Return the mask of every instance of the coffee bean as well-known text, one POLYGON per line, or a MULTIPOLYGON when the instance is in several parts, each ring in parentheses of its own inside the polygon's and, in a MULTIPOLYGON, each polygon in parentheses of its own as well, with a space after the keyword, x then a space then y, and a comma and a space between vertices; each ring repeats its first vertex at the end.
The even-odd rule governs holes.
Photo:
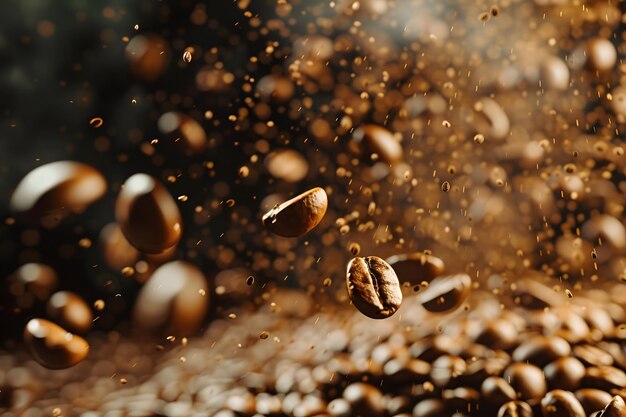
POLYGON ((379 319, 387 318, 396 312, 402 303, 402 295, 397 276, 392 268, 383 259, 373 256, 363 258, 357 257, 350 261, 348 265, 346 282, 349 296, 355 307, 362 313, 370 318, 379 319))
POLYGON ((317 226, 323 218, 326 212, 328 204, 328 198, 326 192, 321 188, 317 187, 299 195, 281 204, 267 212, 262 219, 264 226, 273 233, 285 237, 298 237, 307 233, 317 226))
POLYGON ((574 356, 581 360, 585 365, 590 366, 608 366, 613 365, 614 360, 610 354, 603 350, 593 345, 586 344, 575 346, 573 349, 574 356))
POLYGON ((352 137, 352 141, 350 145, 351 150, 357 154, 362 154, 366 153, 370 156, 376 155, 382 160, 388 164, 392 165, 401 161, 403 157, 403 152, 402 147, 399 142, 395 139, 392 133, 383 127, 375 125, 364 125, 354 130, 352 137))
POLYGON ((116 219, 119 224, 124 235, 132 245, 142 252, 147 253, 160 253, 176 245, 182 236, 182 222, 178 206, 163 184, 147 174, 135 174, 126 180, 116 202, 116 219))
POLYGON ((39 263, 28 263, 20 267, 13 272, 9 278, 9 292, 14 296, 19 307, 24 308, 30 308, 35 301, 46 301, 57 286, 58 280, 56 272, 49 266, 39 263))
POLYGON ((611 401, 612 397, 608 392, 601 390, 590 388, 584 388, 576 391, 575 394, 577 398, 583 407, 583 408, 588 415, 596 411, 601 410, 611 401))
POLYGON ((424 291, 417 295, 416 298, 423 306, 427 310, 431 312, 444 312, 453 310, 459 307, 465 300, 469 294, 472 282, 470 277, 465 274, 459 274, 450 276, 435 278, 424 291))
POLYGON ((430 375, 433 382, 436 386, 445 386, 449 384, 454 380, 458 378, 464 374, 467 368, 466 362, 460 357, 452 355, 442 355, 433 362, 430 375))
POLYGON ((501 406, 498 412, 497 417, 533 417, 534 415, 531 407, 526 402, 518 401, 510 401, 501 406))
POLYGON ((431 366, 428 362, 418 359, 412 359, 406 362, 399 360, 391 360, 384 364, 383 370, 385 377, 384 379, 385 383, 396 384, 400 385, 410 383, 415 384, 424 382, 427 380, 431 370, 431 366))
POLYGON ((62 369, 71 367, 77 364, 86 358, 89 351, 89 345, 84 339, 77 335, 73 335, 57 325, 47 320, 41 319, 31 319, 25 327, 23 336, 25 345, 35 360, 44 367, 51 369, 62 369))
POLYGON ((416 253, 393 255, 385 260, 395 271, 401 284, 407 282, 413 285, 417 285, 424 281, 430 282, 435 278, 444 274, 445 266, 442 260, 432 255, 421 252, 416 253))
POLYGON ((107 182, 100 172, 88 165, 79 162, 69 161, 57 161, 40 166, 31 171, 20 181, 10 199, 10 206, 13 211, 23 214, 34 220, 40 220, 46 225, 54 225, 71 212, 83 212, 89 205, 103 197, 107 190, 107 182))
POLYGON ((413 417, 447 417, 451 414, 447 410, 445 404, 442 400, 436 399, 426 399, 417 403, 413 410, 413 417))
POLYGON ((540 366, 544 366, 548 363, 558 358, 562 357, 569 356, 571 352, 571 348, 568 342, 562 338, 557 336, 535 336, 524 342, 514 350, 512 357, 515 362, 529 362, 540 366))
POLYGON ((537 281, 530 279, 524 279, 515 282, 511 287, 513 291, 512 294, 515 302, 528 309, 544 310, 547 307, 555 307, 560 305, 565 302, 565 295, 556 292, 551 288, 537 281))
POLYGON ((472 388, 466 387, 459 387, 457 388, 444 390, 442 393, 442 397, 448 409, 456 411, 468 411, 477 409, 481 397, 479 392, 472 388))
POLYGON ((612 389, 621 389, 626 386, 626 373, 620 369, 610 366, 601 366, 599 367, 593 367, 587 368, 585 377, 583 378, 582 385, 586 387, 602 389, 608 391, 612 389))
POLYGON ((134 319, 139 328, 151 331, 164 331, 168 334, 187 336, 192 334, 198 330, 204 319, 209 306, 210 298, 207 281, 204 275, 197 267, 182 261, 175 261, 164 264, 157 269, 142 288, 137 298, 134 310, 134 319))
POLYGON ((350 405, 352 411, 352 415, 367 417, 372 416, 372 417, 384 415, 384 406, 382 393, 374 386, 364 383, 352 383, 346 387, 343 393, 343 397, 350 405))
POLYGON ((102 228, 100 234, 100 244, 101 252, 108 267, 115 271, 120 271, 127 266, 134 265, 139 258, 140 252, 128 242, 121 229, 117 223, 110 223, 102 228))
POLYGON ((519 334, 518 330, 511 321, 504 319, 497 319, 487 323, 485 327, 477 337, 476 342, 492 348, 507 349, 513 346, 517 342, 519 334))
POLYGON ((481 386, 481 392, 484 400, 490 404, 495 406, 499 406, 509 401, 513 401, 517 398, 515 390, 505 379, 495 376, 491 376, 484 380, 481 386))
POLYGON ((126 45, 126 55, 130 63, 131 69, 134 75, 146 81, 151 82, 157 80, 163 73, 166 69, 169 63, 169 51, 168 42, 160 36, 152 33, 146 33, 133 37, 126 45))
POLYGON ((613 68, 617 60, 617 55, 615 47, 610 40, 599 38, 593 38, 587 42, 586 49, 586 54, 588 58, 588 63, 591 68, 601 71, 608 71, 613 68))
POLYGON ((305 157, 298 152, 292 149, 284 148, 286 149, 277 149, 269 153, 264 160, 265 169, 276 179, 290 183, 297 183, 301 181, 306 177, 309 170, 309 165, 305 157))
POLYGON ((544 417, 585 417, 586 415, 582 406, 573 393, 563 390, 557 389, 547 393, 545 397, 541 401, 541 406, 544 417))
POLYGON ((74 293, 67 291, 60 291, 52 295, 47 305, 47 313, 50 318, 64 327, 76 332, 83 333, 89 330, 92 325, 93 315, 89 306, 81 297, 74 293))
POLYGON ((547 390, 547 386, 543 372, 541 369, 533 365, 525 363, 513 363, 504 372, 504 379, 508 381, 515 390, 517 394, 517 397, 523 400, 539 399, 544 396, 547 390))
POLYGON ((546 378, 552 387, 557 387, 566 390, 573 390, 577 388, 585 375, 586 371, 585 367, 578 359, 571 357, 562 357, 552 362, 545 366, 544 371, 546 378))
POLYGON ((618 396, 614 396, 611 400, 602 411, 599 415, 599 417, 626 417, 626 405, 622 397, 618 396))

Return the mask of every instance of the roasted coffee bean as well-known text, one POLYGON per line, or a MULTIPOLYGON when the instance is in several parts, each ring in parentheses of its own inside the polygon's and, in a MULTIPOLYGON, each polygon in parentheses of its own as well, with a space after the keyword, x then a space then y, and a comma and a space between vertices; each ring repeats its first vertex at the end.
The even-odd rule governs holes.
POLYGON ((92 325, 93 316, 91 309, 81 297, 74 293, 67 291, 60 291, 52 295, 47 305, 47 313, 50 318, 64 327, 75 332, 83 333, 89 330, 92 325))
POLYGON ((28 173, 19 183, 11 197, 10 206, 13 211, 24 214, 33 219, 40 220, 46 225, 54 225, 70 212, 83 212, 89 205, 103 197, 107 190, 107 182, 100 172, 88 165, 79 162, 69 161, 57 161, 40 166, 28 173))
POLYGON ((328 204, 328 198, 326 193, 323 188, 316 187, 289 200, 268 211, 263 217, 262 221, 265 227, 274 234, 285 237, 298 237, 307 233, 317 226, 323 218, 326 212, 328 204))
POLYGON ((31 319, 25 327, 23 336, 25 345, 35 360, 44 367, 51 369, 62 369, 72 367, 85 359, 89 352, 89 345, 84 339, 77 335, 73 335, 57 325, 47 320, 41 319, 31 319))
POLYGON ((524 279, 515 282, 511 287, 513 291, 512 294, 515 302, 528 309, 542 310, 547 307, 555 307, 561 305, 565 300, 565 296, 555 291, 551 288, 537 281, 530 279, 524 279))
POLYGON ((55 289, 58 283, 57 273, 51 267, 40 263, 29 263, 17 268, 9 278, 9 291, 15 298, 20 308, 30 308, 35 301, 45 301, 55 289))
POLYGON ((548 363, 558 358, 562 357, 569 356, 571 352, 571 348, 568 342, 562 338, 557 336, 535 336, 524 342, 515 349, 512 355, 512 359, 517 362, 529 362, 540 366, 544 366, 548 363))
POLYGON ((160 253, 176 245, 180 240, 182 233, 182 221, 178 206, 164 185, 151 176, 144 174, 135 174, 126 180, 116 202, 116 219, 129 242, 140 251, 146 253, 160 253))
POLYGON ((129 61, 133 75, 149 82, 157 80, 167 68, 169 61, 169 51, 168 42, 160 36, 152 33, 145 33, 134 37, 126 44, 126 56, 129 61))
POLYGON ((578 345, 573 348, 573 354, 579 359, 587 366, 608 366, 613 365, 614 360, 610 354, 603 350, 593 345, 586 344, 584 345, 578 345))
POLYGON ((425 361, 417 359, 412 359, 407 361, 391 360, 384 364, 383 371, 385 376, 384 381, 385 383, 396 384, 404 384, 411 383, 413 384, 425 382, 427 380, 431 370, 431 365, 425 361))
POLYGON ((498 412, 497 417, 535 417, 531 407, 526 402, 520 401, 510 401, 501 406, 498 412))
POLYGON ((208 309, 210 296, 207 281, 204 275, 197 267, 182 261, 173 261, 165 264, 156 269, 141 290, 137 298, 134 310, 135 323, 141 328, 151 331, 165 331, 169 334, 188 336, 197 331, 201 325, 208 309))
POLYGON ((393 255, 385 260, 395 271, 401 284, 407 282, 413 285, 417 285, 424 281, 429 283, 435 278, 444 274, 445 266, 442 260, 432 255, 421 252, 416 253, 393 255))
POLYGON ((472 411, 476 409, 479 403, 481 397, 479 392, 472 388, 466 387, 459 387, 454 389, 447 389, 442 392, 442 397, 448 409, 456 411, 472 411))
POLYGON ((608 392, 601 390, 590 388, 584 388, 576 391, 575 394, 580 403, 587 414, 591 414, 593 412, 601 410, 611 401, 612 397, 608 392))
POLYGON ((547 390, 547 386, 543 372, 541 369, 533 365, 525 363, 513 363, 504 372, 504 379, 508 381, 515 390, 518 398, 524 400, 539 399, 543 397, 547 390))
POLYGON ((134 265, 140 257, 140 252, 134 247, 128 241, 121 230, 120 226, 116 223, 110 223, 101 229, 100 236, 100 247, 107 266, 115 271, 120 271, 125 267, 134 265))
POLYGON ((575 390, 579 385, 585 375, 586 371, 585 367, 578 359, 571 357, 562 357, 546 365, 544 369, 544 373, 551 387, 557 387, 566 390, 575 390))
POLYGON ((433 382, 436 386, 445 386, 447 385, 464 374, 467 368, 467 364, 461 357, 450 355, 442 355, 433 362, 430 375, 433 382))
POLYGON ((334 417, 347 417, 351 416, 352 412, 351 406, 349 402, 343 398, 336 398, 329 402, 327 407, 327 411, 334 417))
POLYGON ((507 349, 515 345, 518 340, 519 333, 518 330, 511 321, 504 319, 498 319, 489 322, 477 337, 476 342, 495 349, 507 349))
POLYGON ((297 183, 305 178, 309 170, 309 166, 305 157, 298 152, 292 149, 284 148, 286 149, 277 149, 268 154, 264 161, 265 169, 275 178, 279 180, 291 183, 297 183))
POLYGON ((413 417, 447 417, 452 413, 449 413, 443 401, 439 399, 426 399, 417 403, 413 410, 413 417))
POLYGON ((495 406, 499 406, 507 402, 516 400, 517 396, 514 388, 503 378, 495 376, 491 376, 484 380, 481 386, 481 392, 484 400, 490 404, 495 406))
POLYGON ((585 417, 586 415, 582 406, 572 392, 557 389, 547 393, 541 401, 541 406, 544 417, 548 417, 552 416, 559 417, 585 417))
POLYGON ((423 292, 419 293, 416 297, 426 310, 437 313, 450 311, 459 307, 465 300, 469 294, 472 282, 470 277, 465 274, 459 274, 450 276, 435 278, 423 292))
POLYGON ((378 158, 390 165, 400 162, 403 157, 403 152, 402 147, 399 142, 395 139, 392 133, 383 127, 375 125, 364 125, 354 130, 352 137, 352 141, 350 145, 351 150, 357 154, 363 154, 367 153, 372 159, 378 158))
POLYGON ((618 396, 614 396, 611 400, 602 411, 599 415, 599 417, 626 417, 626 405, 622 397, 618 396))
POLYGON ((350 405, 352 411, 352 415, 367 417, 372 416, 372 417, 384 415, 384 406, 382 393, 374 386, 364 383, 353 383, 346 387, 343 393, 343 397, 350 405))
POLYGON ((413 406, 413 402, 410 396, 395 396, 386 401, 386 405, 385 406, 387 414, 392 416, 403 413, 411 413, 413 406))
POLYGON ((355 307, 366 316, 376 319, 383 319, 395 314, 402 302, 402 295, 397 276, 392 268, 383 259, 373 256, 363 258, 357 257, 348 263, 346 282, 349 296, 355 307))
POLYGON ((612 366, 601 366, 599 367, 593 367, 587 368, 585 376, 582 381, 582 385, 586 387, 602 389, 608 391, 612 389, 621 389, 626 386, 626 372, 612 366))

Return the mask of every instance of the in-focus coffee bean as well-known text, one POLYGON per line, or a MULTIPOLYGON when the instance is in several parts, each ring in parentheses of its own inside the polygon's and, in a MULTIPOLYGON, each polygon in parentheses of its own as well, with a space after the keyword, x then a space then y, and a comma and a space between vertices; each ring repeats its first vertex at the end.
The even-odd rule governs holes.
POLYGON ((268 211, 261 219, 266 229, 277 235, 285 237, 298 237, 305 234, 317 226, 323 218, 326 212, 328 204, 328 198, 326 193, 322 188, 316 187, 289 200, 268 211))
POLYGON ((592 388, 584 388, 576 391, 575 394, 580 403, 587 414, 591 414, 593 412, 601 410, 610 402, 612 398, 611 394, 603 390, 596 389, 592 388))
POLYGON ((402 294, 397 277, 392 267, 380 258, 373 256, 363 258, 359 257, 355 258, 348 263, 346 281, 349 297, 356 308, 362 313, 370 318, 379 319, 387 318, 395 313, 402 303, 402 294))
POLYGON ((431 282, 427 288, 417 295, 418 300, 426 310, 437 313, 450 311, 459 307, 465 300, 469 294, 472 282, 470 277, 466 274, 458 274, 450 276, 436 278, 431 282))
POLYGON ((544 417, 585 417, 586 415, 582 406, 573 393, 559 389, 555 389, 555 390, 548 392, 541 401, 541 406, 544 417))
POLYGON ((139 327, 153 332, 162 331, 175 335, 187 336, 192 334, 199 329, 206 315, 210 298, 207 281, 203 273, 196 267, 186 262, 180 261, 174 261, 165 264, 156 269, 141 290, 137 298, 134 311, 134 320, 139 327))
POLYGON ((55 225, 71 212, 83 212, 89 205, 103 197, 107 190, 107 182, 101 173, 92 167, 83 163, 71 161, 57 161, 40 166, 31 171, 20 181, 10 199, 10 207, 15 212, 23 214, 34 220, 41 220, 44 225, 55 225))
POLYGON ((48 315, 52 320, 66 328, 75 332, 83 333, 88 331, 92 327, 93 314, 88 304, 78 295, 72 292, 66 291, 59 291, 52 295, 48 302, 46 311, 48 315))
POLYGON ((182 233, 182 220, 177 204, 163 184, 147 174, 135 174, 127 179, 123 186, 116 203, 116 219, 129 242, 140 251, 146 253, 160 253, 176 245, 180 240, 182 233))
POLYGON ((86 358, 89 352, 89 345, 81 336, 74 335, 57 325, 47 320, 41 319, 32 319, 26 324, 23 335, 25 345, 35 360, 44 367, 51 369, 61 369, 68 368, 77 364, 86 358))

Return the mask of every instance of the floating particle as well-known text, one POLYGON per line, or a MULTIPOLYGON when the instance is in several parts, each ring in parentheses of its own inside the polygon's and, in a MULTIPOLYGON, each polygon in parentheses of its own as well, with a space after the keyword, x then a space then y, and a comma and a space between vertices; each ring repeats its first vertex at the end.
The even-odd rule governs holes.
POLYGON ((473 139, 476 144, 483 144, 485 140, 485 139, 484 135, 480 134, 476 134, 473 139))
POLYGON ((183 58, 182 56, 184 62, 189 63, 192 61, 192 55, 190 51, 189 50, 185 50, 183 54, 183 58))
POLYGON ((355 256, 359 254, 360 252, 360 246, 358 243, 354 242, 350 243, 348 250, 355 256))
POLYGON ((568 298, 572 298, 573 296, 572 292, 568 289, 565 290, 565 294, 566 294, 568 298))
POLYGON ((451 186, 449 182, 448 181, 444 181, 441 186, 441 188, 443 192, 447 192, 450 191, 451 186))
POLYGON ((127 267, 122 268, 121 272, 124 277, 131 277, 135 274, 135 270, 134 268, 130 266, 125 266, 127 267))
POLYGON ((269 332, 267 331, 262 331, 259 336, 260 339, 264 340, 268 338, 269 336, 269 332))
POLYGON ((90 120, 89 125, 93 128, 100 128, 103 124, 103 119, 99 117, 95 117, 90 120))
POLYGON ((332 281, 330 277, 326 277, 323 281, 323 286, 326 287, 330 287, 332 285, 332 281))
POLYGON ((246 283, 248 286, 252 286, 254 283, 254 276, 248 276, 246 280, 246 283))
POLYGON ((95 310, 100 311, 101 311, 105 308, 105 304, 104 300, 100 299, 99 299, 95 301, 93 305, 95 310))

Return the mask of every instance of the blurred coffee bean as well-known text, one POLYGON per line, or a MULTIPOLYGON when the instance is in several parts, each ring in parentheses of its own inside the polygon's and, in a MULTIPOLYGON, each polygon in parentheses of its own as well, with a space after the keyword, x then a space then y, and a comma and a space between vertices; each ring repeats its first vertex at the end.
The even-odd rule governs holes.
POLYGON ((602 411, 599 415, 599 417, 626 417, 626 405, 622 397, 618 396, 614 396, 611 400, 602 411))
POLYGON ((17 303, 20 308, 30 308, 36 300, 39 302, 47 300, 51 293, 56 289, 58 282, 57 274, 51 267, 40 263, 29 263, 21 266, 13 272, 8 279, 9 283, 9 293, 14 296, 17 303))
POLYGON ((424 382, 427 380, 431 370, 431 365, 425 361, 417 359, 411 359, 406 362, 398 360, 391 360, 386 363, 383 368, 384 376, 385 374, 384 382, 387 383, 400 385, 410 383, 414 384, 424 382))
POLYGON ((587 344, 582 345, 578 345, 573 348, 573 352, 574 356, 582 361, 585 365, 590 366, 608 366, 613 365, 614 360, 610 354, 603 350, 595 346, 587 344))
POLYGON ((436 359, 432 364, 430 376, 433 382, 436 386, 445 386, 447 385, 464 374, 467 368, 466 362, 460 357, 452 355, 443 355, 436 359))
POLYGON ((566 63, 561 58, 554 56, 550 56, 542 63, 541 70, 541 76, 542 86, 545 85, 548 89, 565 90, 569 87, 570 75, 569 69, 566 63))
POLYGON ((135 247, 130 244, 124 235, 120 227, 117 223, 110 223, 101 229, 99 240, 101 251, 107 266, 115 271, 121 271, 124 267, 134 265, 139 258, 140 253, 135 247))
POLYGON ((365 125, 354 129, 352 136, 352 140, 350 144, 352 151, 358 154, 366 154, 373 159, 377 157, 386 163, 390 165, 400 162, 403 157, 403 152, 401 144, 396 140, 391 132, 381 126, 373 125, 365 125))
POLYGON ((366 417, 374 417, 384 415, 384 406, 382 393, 374 386, 361 382, 348 385, 343 392, 343 397, 350 405, 352 411, 352 415, 366 417))
POLYGON ((472 282, 470 277, 465 274, 458 274, 449 276, 436 278, 429 284, 427 288, 417 295, 417 299, 423 306, 428 311, 437 313, 450 311, 459 307, 465 300, 469 294, 472 282))
POLYGON ((586 372, 585 366, 578 360, 572 357, 562 357, 546 365, 544 369, 544 373, 551 387, 557 387, 566 390, 574 390, 578 387, 586 372))
POLYGON ((155 81, 166 71, 169 61, 169 47, 166 40, 160 36, 152 33, 145 33, 147 34, 138 35, 132 38, 126 46, 126 55, 131 65, 131 70, 135 76, 149 82, 155 81))
POLYGON ((177 204, 164 186, 154 178, 145 174, 135 174, 126 180, 116 202, 116 219, 119 224, 124 235, 132 245, 142 252, 147 253, 159 253, 176 245, 182 236, 182 220, 177 204))
POLYGON ((273 75, 266 75, 257 82, 256 86, 256 90, 265 101, 272 101, 285 102, 290 100, 294 93, 294 86, 290 79, 285 77, 280 77, 273 75))
POLYGON ((593 412, 601 410, 611 401, 612 397, 607 391, 590 388, 583 388, 575 391, 575 395, 583 407, 583 408, 587 414, 591 414, 593 412))
POLYGON ((525 402, 519 401, 510 401, 501 406, 498 412, 497 417, 535 417, 531 407, 525 402))
POLYGON ((354 306, 363 314, 373 319, 383 319, 391 316, 397 311, 402 302, 402 295, 397 276, 391 266, 380 258, 373 256, 362 258, 358 257, 351 260, 348 264, 346 282, 349 297, 354 306))
POLYGON ((459 412, 470 412, 477 409, 481 396, 479 392, 472 388, 466 387, 459 387, 457 388, 444 390, 442 393, 442 397, 448 409, 459 412))
POLYGON ((520 344, 513 352, 512 357, 514 361, 521 362, 529 362, 537 365, 541 367, 554 360, 561 357, 569 356, 571 352, 571 348, 568 342, 562 338, 557 336, 535 336, 520 344))
POLYGON ((412 285, 417 285, 424 281, 430 282, 435 278, 444 274, 445 266, 442 260, 432 255, 421 252, 416 253, 393 255, 385 260, 395 271, 400 283, 408 282, 412 285))
POLYGON ((159 129, 163 134, 170 135, 173 141, 182 142, 184 149, 192 153, 198 153, 204 151, 207 145, 207 136, 205 131, 201 124, 193 118, 178 112, 168 112, 161 115, 157 123, 159 129))
POLYGON ((547 386, 543 371, 539 368, 533 365, 525 363, 512 363, 505 371, 503 375, 504 379, 508 381, 515 390, 519 399, 528 400, 540 399, 544 396, 547 390, 547 386))
POLYGON ((47 306, 47 315, 55 322, 66 328, 75 332, 82 333, 87 332, 92 326, 93 315, 90 307, 82 298, 73 292, 65 291, 61 291, 53 294, 49 300, 47 306))
POLYGON ((516 400, 517 396, 514 388, 503 378, 495 376, 491 376, 484 380, 481 386, 481 393, 485 401, 495 406, 500 406, 507 402, 516 400))
POLYGON ((495 139, 500 140, 504 138, 509 134, 510 128, 510 122, 508 116, 498 102, 488 97, 483 97, 474 104, 474 109, 473 128, 477 133, 482 134, 488 139, 495 139))
POLYGON ((586 387, 602 389, 608 391, 612 389, 621 389, 626 386, 626 373, 620 369, 610 366, 601 366, 597 367, 591 367, 587 368, 585 376, 581 384, 586 387))
POLYGON ((44 226, 52 226, 56 224, 71 212, 79 213, 85 210, 89 205, 103 197, 107 190, 107 182, 100 172, 88 165, 73 161, 57 161, 37 167, 27 174, 18 184, 10 199, 10 206, 13 211, 34 220, 40 220, 44 226))
POLYGON ((532 279, 523 279, 515 282, 512 286, 514 301, 524 307, 530 309, 542 310, 547 307, 555 307, 563 303, 565 297, 547 286, 532 279))
POLYGON ((572 392, 557 389, 547 393, 545 397, 541 401, 542 412, 545 417, 555 416, 560 417, 585 417, 585 411, 572 392))
POLYGON ((286 148, 284 149, 277 149, 269 153, 264 160, 265 169, 275 178, 290 183, 297 183, 305 178, 309 171, 309 164, 303 155, 296 151, 291 149, 286 148))
POLYGON ((139 293, 134 309, 134 319, 139 328, 151 331, 160 331, 169 334, 187 336, 192 334, 198 330, 204 321, 209 306, 210 296, 206 279, 202 272, 196 267, 183 261, 173 261, 165 264, 156 269, 139 293))
POLYGON ((37 362, 43 366, 50 369, 62 369, 71 367, 77 364, 86 358, 89 352, 89 346, 85 340, 79 336, 73 335, 57 325, 47 320, 41 319, 31 319, 25 327, 23 336, 26 347, 37 362))
POLYGON ((593 38, 587 42, 586 51, 589 64, 592 68, 601 71, 607 71, 613 68, 617 60, 617 53, 615 47, 611 41, 599 38, 593 38))
POLYGON ((448 417, 450 414, 447 409, 444 402, 438 399, 426 399, 417 403, 413 410, 413 417, 448 417))
POLYGON ((328 204, 328 198, 326 193, 323 188, 316 187, 289 200, 272 209, 263 215, 262 221, 265 227, 271 232, 284 237, 298 237, 303 235, 315 228, 322 220, 326 212, 328 204))
POLYGON ((507 349, 513 346, 517 343, 519 334, 518 330, 511 321, 504 319, 496 319, 498 320, 489 321, 478 336, 476 342, 489 347, 501 349, 507 349))

